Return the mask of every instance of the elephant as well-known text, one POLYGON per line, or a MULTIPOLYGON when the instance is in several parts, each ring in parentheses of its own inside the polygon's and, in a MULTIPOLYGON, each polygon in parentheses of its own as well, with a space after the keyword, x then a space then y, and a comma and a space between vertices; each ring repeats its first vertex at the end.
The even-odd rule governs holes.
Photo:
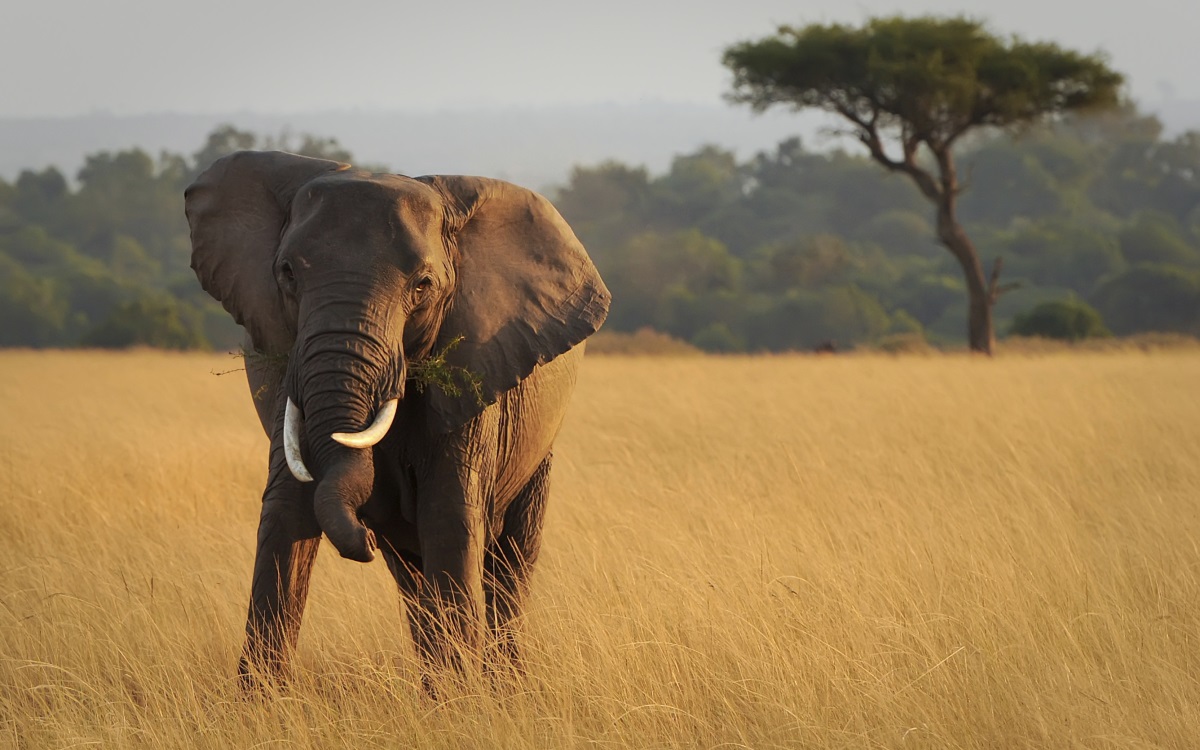
POLYGON ((279 152, 242 151, 218 159, 184 191, 192 248, 191 265, 202 285, 245 330, 244 362, 256 412, 270 443, 244 642, 237 672, 245 685, 287 677, 322 533, 344 558, 369 563, 380 552, 397 584, 424 676, 510 662, 519 668, 518 621, 541 540, 554 444, 572 393, 587 338, 601 327, 611 296, 581 243, 546 197, 501 180, 464 176, 406 176, 365 172, 338 162, 279 152), (416 377, 440 367, 441 377, 416 377))

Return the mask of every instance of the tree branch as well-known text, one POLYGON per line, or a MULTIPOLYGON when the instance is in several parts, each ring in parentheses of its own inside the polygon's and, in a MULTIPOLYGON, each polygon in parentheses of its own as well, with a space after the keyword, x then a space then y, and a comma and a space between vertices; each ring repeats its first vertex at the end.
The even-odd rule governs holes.
POLYGON ((942 192, 933 176, 916 162, 916 155, 921 139, 917 133, 902 133, 901 140, 904 159, 897 161, 886 153, 877 127, 878 111, 874 111, 871 120, 865 120, 847 106, 839 104, 835 105, 837 112, 859 127, 858 138, 867 148, 872 158, 890 171, 900 172, 908 175, 928 199, 935 202, 941 199, 942 192))
POLYGON ((1004 284, 998 284, 1003 265, 1002 257, 997 256, 995 259, 989 282, 987 292, 990 305, 994 305, 1001 296, 1010 291, 1020 288, 1021 282, 1012 282, 1004 284))

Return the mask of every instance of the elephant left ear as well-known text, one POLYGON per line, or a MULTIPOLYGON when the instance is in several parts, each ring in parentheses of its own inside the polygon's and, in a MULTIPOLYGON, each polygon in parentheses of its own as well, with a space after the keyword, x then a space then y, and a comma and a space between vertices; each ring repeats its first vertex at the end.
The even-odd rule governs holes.
POLYGON ((438 176, 418 178, 441 194, 446 206, 447 234, 456 258, 457 288, 434 349, 439 352, 460 338, 445 358, 452 367, 465 368, 480 386, 478 396, 467 387, 456 397, 433 387, 429 396, 444 431, 452 430, 469 420, 540 366, 571 349, 600 328, 608 313, 611 296, 580 241, 550 202, 536 193, 504 181, 483 178, 438 176))

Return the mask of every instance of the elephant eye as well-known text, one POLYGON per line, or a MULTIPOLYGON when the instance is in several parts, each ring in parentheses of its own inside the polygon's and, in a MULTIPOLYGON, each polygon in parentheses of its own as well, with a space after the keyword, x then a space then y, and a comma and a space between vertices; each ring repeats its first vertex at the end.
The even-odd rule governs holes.
POLYGON ((432 279, 427 276, 421 278, 414 287, 414 291, 419 295, 424 294, 429 289, 432 284, 432 279))
POLYGON ((294 271, 291 265, 288 261, 283 261, 280 266, 280 273, 283 279, 290 285, 295 285, 295 276, 294 271))

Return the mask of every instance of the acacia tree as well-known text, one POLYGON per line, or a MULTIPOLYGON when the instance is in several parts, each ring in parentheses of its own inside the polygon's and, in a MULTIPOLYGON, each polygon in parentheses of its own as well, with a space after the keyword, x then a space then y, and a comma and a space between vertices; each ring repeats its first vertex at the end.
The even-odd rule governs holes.
POLYGON ((861 28, 838 25, 783 26, 772 36, 731 46, 724 53, 723 62, 735 75, 729 99, 762 111, 780 103, 798 109, 816 108, 835 113, 850 123, 850 133, 865 145, 873 159, 888 170, 907 175, 936 209, 938 240, 954 255, 964 273, 969 296, 968 340, 971 350, 991 354, 994 342, 992 308, 1004 288, 998 284, 1001 264, 997 258, 988 279, 977 251, 957 218, 957 200, 964 188, 959 180, 952 148, 967 132, 981 128, 1014 128, 1071 111, 1116 105, 1123 78, 1098 55, 1085 55, 1050 44, 1000 38, 988 32, 980 22, 965 18, 891 17, 868 20, 861 28))

